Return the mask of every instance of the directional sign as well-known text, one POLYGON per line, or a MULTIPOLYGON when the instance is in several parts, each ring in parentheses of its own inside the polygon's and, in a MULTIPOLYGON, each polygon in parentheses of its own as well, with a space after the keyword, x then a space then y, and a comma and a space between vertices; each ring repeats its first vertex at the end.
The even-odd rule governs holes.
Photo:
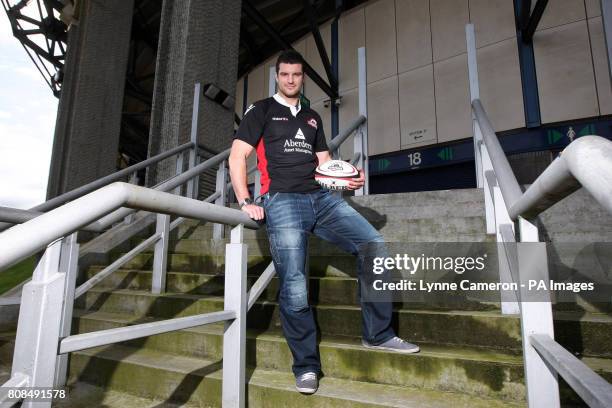
POLYGON ((547 137, 549 145, 550 144, 555 144, 560 140, 566 136, 560 132, 556 130, 549 130, 547 133, 547 137))
MULTIPOLYGON (((529 152, 552 150, 557 151, 564 148, 575 139, 587 135, 598 135, 612 140, 612 120, 602 119, 590 122, 559 126, 549 126, 526 130, 520 133, 514 132, 499 136, 500 144, 507 155, 529 152)), ((466 139, 442 146, 436 145, 388 153, 383 156, 370 156, 370 171, 371 175, 387 174, 417 170, 466 162, 474 160, 474 147, 472 139, 466 139)))
POLYGON ((440 159, 445 161, 452 160, 453 160, 453 148, 451 147, 445 147, 438 152, 437 155, 440 159))

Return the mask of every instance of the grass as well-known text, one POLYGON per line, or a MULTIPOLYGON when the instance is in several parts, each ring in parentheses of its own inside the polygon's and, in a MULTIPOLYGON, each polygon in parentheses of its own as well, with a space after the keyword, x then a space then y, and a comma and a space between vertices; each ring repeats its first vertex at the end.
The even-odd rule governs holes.
POLYGON ((26 259, 6 270, 0 272, 0 295, 11 289, 20 283, 32 276, 36 261, 36 257, 33 256, 26 259))

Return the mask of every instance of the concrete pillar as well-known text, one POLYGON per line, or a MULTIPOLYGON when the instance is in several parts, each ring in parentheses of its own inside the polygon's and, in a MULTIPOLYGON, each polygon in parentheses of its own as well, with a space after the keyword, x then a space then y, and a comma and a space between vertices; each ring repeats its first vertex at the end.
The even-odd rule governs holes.
POLYGON ((58 110, 47 193, 47 198, 53 197, 116 171, 125 81, 131 33, 134 0, 81 1, 78 26, 74 25, 70 28, 65 66, 64 79, 58 110))
MULTIPOLYGON (((161 18, 148 153, 149 157, 189 141, 192 117, 194 84, 199 81, 202 85, 212 82, 231 95, 235 94, 237 72, 241 9, 241 0, 163 0, 161 18)), ((229 147, 233 131, 233 109, 228 110, 201 95, 198 122, 198 143, 219 151, 229 147)), ((152 185, 175 174, 175 159, 169 159, 148 171, 147 184, 152 185)))

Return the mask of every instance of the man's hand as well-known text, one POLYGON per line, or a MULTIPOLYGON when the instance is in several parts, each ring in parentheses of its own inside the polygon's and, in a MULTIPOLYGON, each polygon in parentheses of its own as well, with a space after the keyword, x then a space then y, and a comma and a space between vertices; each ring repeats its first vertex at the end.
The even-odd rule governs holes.
POLYGON ((241 207, 241 210, 245 212, 249 215, 249 217, 255 220, 263 220, 265 216, 264 210, 262 207, 255 204, 248 204, 241 207))
POLYGON ((357 178, 350 180, 348 186, 348 190, 355 190, 361 188, 365 183, 365 178, 364 174, 363 169, 360 169, 359 172, 360 176, 357 178))

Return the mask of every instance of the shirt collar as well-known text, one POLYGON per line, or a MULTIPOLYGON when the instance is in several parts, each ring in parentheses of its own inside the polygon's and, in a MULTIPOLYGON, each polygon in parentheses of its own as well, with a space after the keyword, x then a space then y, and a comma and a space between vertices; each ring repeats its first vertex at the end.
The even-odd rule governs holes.
POLYGON ((298 113, 301 109, 301 104, 299 100, 297 106, 289 105, 291 104, 287 103, 285 99, 277 93, 273 95, 273 98, 280 104, 289 108, 293 116, 296 117, 298 113))

